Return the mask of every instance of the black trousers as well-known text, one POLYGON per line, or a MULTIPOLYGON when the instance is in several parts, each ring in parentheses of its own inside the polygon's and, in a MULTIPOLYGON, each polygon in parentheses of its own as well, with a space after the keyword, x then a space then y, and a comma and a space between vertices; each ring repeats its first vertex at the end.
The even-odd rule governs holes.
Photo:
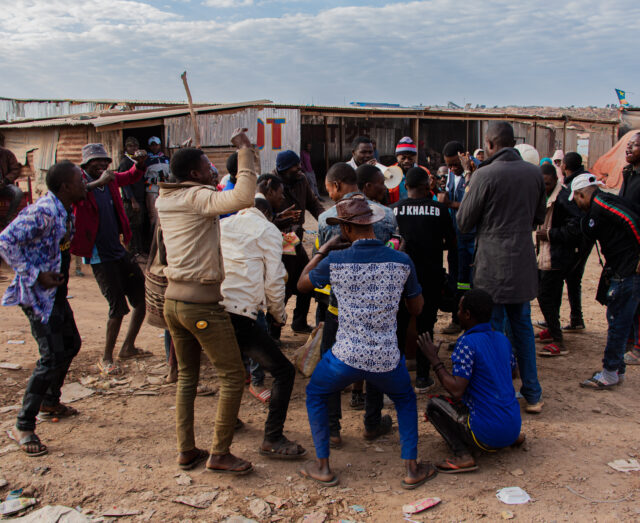
POLYGON ((129 247, 129 250, 133 255, 145 253, 145 238, 145 221, 147 217, 146 203, 143 197, 142 201, 137 201, 140 207, 138 211, 134 211, 130 201, 126 200, 123 200, 125 212, 129 220, 132 236, 129 247))
POLYGON ((567 286, 567 290, 570 307, 570 320, 572 325, 580 325, 584 323, 582 310, 581 295, 581 284, 585 269, 586 264, 591 251, 591 248, 578 263, 565 275, 565 279, 567 286))
POLYGON ((472 448, 479 448, 475 443, 468 424, 469 413, 467 407, 461 403, 452 404, 443 397, 436 396, 429 400, 426 411, 428 419, 445 440, 455 456, 461 456, 470 453, 472 448))
MULTIPOLYGON (((416 328, 418 335, 428 332, 433 340, 434 332, 434 327, 437 321, 438 303, 438 296, 431 292, 427 294, 423 293, 424 305, 421 313, 416 319, 416 328)), ((404 353, 407 337, 407 332, 410 320, 410 316, 403 301, 401 301, 398 311, 397 320, 397 332, 398 342, 401 352, 404 353)), ((428 378, 431 366, 428 360, 421 350, 416 350, 416 378, 428 378)))
POLYGON ((243 356, 247 356, 257 363, 265 370, 271 374, 274 380, 267 419, 265 425, 265 439, 270 442, 278 442, 283 436, 283 430, 295 378, 295 369, 293 365, 283 354, 269 334, 251 318, 229 313, 235 332, 237 342, 243 356))
POLYGON ((296 255, 283 255, 283 262, 287 271, 288 277, 285 293, 285 302, 287 302, 291 296, 296 295, 296 306, 293 313, 292 324, 293 327, 302 327, 307 325, 307 318, 312 298, 312 294, 297 293, 297 284, 303 269, 310 262, 307 254, 301 243, 296 247, 296 255))
POLYGON ((63 384, 72 361, 79 351, 81 346, 81 339, 77 329, 72 310, 67 300, 66 291, 57 293, 52 312, 48 322, 44 323, 37 319, 30 307, 23 307, 23 311, 29 320, 33 337, 37 340, 40 357, 26 387, 22 407, 18 415, 16 426, 20 431, 34 431, 36 426, 36 417, 42 405, 49 407, 53 407, 59 404, 63 384))
POLYGON ((560 320, 560 311, 562 300, 562 296, 566 272, 561 270, 550 270, 548 271, 539 271, 539 279, 538 302, 546 322, 550 333, 554 341, 561 342, 563 338, 560 320))

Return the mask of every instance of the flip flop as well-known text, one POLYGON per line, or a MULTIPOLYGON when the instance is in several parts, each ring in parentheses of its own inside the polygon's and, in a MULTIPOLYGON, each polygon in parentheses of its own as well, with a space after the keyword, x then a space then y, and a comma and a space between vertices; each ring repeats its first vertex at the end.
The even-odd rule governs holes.
POLYGON ((293 460, 301 458, 307 455, 307 450, 298 444, 283 437, 283 439, 275 444, 278 445, 268 450, 261 448, 259 450, 259 454, 274 459, 289 460, 293 460), (288 448, 292 448, 295 447, 297 451, 295 454, 291 454, 282 452, 288 448))
POLYGON ((479 466, 475 465, 467 467, 461 467, 453 463, 448 459, 440 464, 436 465, 436 469, 441 473, 450 474, 464 473, 473 471, 478 470, 479 466))
POLYGON ((118 355, 118 359, 122 360, 139 359, 153 357, 154 354, 152 352, 137 348, 133 348, 135 352, 129 354, 123 355, 118 355))
POLYGON ((185 463, 179 463, 179 468, 183 470, 190 470, 194 468, 209 458, 209 454, 207 451, 200 449, 196 449, 197 451, 196 455, 189 461, 185 463))
POLYGON ((102 360, 100 360, 96 365, 101 375, 108 377, 115 376, 123 374, 122 370, 115 362, 107 363, 102 360))
POLYGON ((201 397, 206 396, 212 396, 216 394, 217 393, 217 389, 213 387, 206 385, 202 385, 197 387, 197 390, 196 395, 201 397))
POLYGON ((265 404, 269 402, 271 398, 271 390, 265 388, 258 394, 256 390, 255 389, 254 390, 252 384, 251 386, 250 384, 249 389, 250 394, 260 401, 265 404))
POLYGON ((48 454, 48 448, 42 443, 38 436, 34 433, 24 437, 18 441, 10 429, 7 432, 8 437, 17 444, 22 451, 29 457, 37 457, 42 456, 48 454), (28 444, 33 444, 36 443, 39 445, 39 450, 35 452, 28 452, 27 447, 28 444))
POLYGON ((413 490, 419 487, 428 481, 432 480, 434 478, 438 475, 439 469, 435 467, 429 463, 420 465, 427 465, 427 474, 424 478, 419 481, 415 483, 408 483, 403 479, 401 483, 401 487, 406 490, 413 490), (430 471, 433 474, 429 474, 430 471))
POLYGON ((548 357, 553 357, 557 356, 566 355, 570 352, 563 347, 557 345, 554 343, 549 343, 540 349, 537 353, 539 356, 548 357))
POLYGON ((324 487, 333 487, 339 484, 339 477, 335 475, 332 479, 328 481, 324 481, 314 478, 303 468, 298 471, 298 473, 302 478, 306 479, 311 480, 324 487))

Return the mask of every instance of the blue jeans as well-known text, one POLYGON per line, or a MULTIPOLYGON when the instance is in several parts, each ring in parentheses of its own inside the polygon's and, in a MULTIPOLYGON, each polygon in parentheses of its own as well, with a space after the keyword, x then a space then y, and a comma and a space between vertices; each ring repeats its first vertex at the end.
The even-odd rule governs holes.
POLYGON ((531 321, 531 308, 529 302, 521 304, 494 304, 491 322, 492 328, 496 331, 502 332, 509 337, 512 342, 517 361, 522 384, 520 392, 529 404, 534 404, 541 400, 542 390, 537 375, 535 338, 531 321))
POLYGON ((607 338, 603 361, 603 368, 609 371, 616 371, 620 374, 625 374, 624 354, 629 333, 632 329, 636 310, 640 302, 640 275, 634 274, 625 278, 612 278, 608 293, 607 314, 608 327, 607 338))
POLYGON ((418 427, 416 398, 403 356, 397 366, 393 371, 381 373, 370 372, 357 369, 345 364, 328 351, 317 365, 306 389, 306 405, 317 458, 322 459, 328 458, 330 453, 329 441, 330 437, 328 401, 332 393, 340 391, 353 382, 364 380, 371 383, 392 399, 397 412, 401 446, 401 457, 406 460, 417 458, 418 427))

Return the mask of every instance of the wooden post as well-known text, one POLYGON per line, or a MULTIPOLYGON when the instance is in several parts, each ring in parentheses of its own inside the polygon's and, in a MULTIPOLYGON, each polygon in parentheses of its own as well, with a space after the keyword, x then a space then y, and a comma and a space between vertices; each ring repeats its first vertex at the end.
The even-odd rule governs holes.
POLYGON ((340 141, 339 148, 339 153, 340 157, 339 160, 342 161, 344 160, 343 146, 344 144, 344 118, 340 116, 339 121, 340 128, 339 131, 339 137, 340 141))
POLYGON ((534 130, 533 147, 537 149, 537 121, 534 121, 534 130))
POLYGON ((326 116, 324 116, 324 120, 325 142, 325 175, 327 171, 328 173, 329 167, 329 146, 330 138, 329 129, 326 116))
MULTIPOLYGON (((419 149, 419 119, 417 116, 413 121, 413 131, 412 129, 413 139, 417 149, 418 147, 419 149)), ((416 161, 417 163, 417 159, 416 157, 416 161)))
POLYGON ((187 96, 189 108, 194 134, 195 147, 200 149, 201 143, 200 133, 198 125, 195 112, 193 108, 192 98, 191 95, 187 80, 187 73, 185 70, 181 75, 181 76, 187 96))
POLYGON ((469 151, 469 121, 467 118, 466 123, 466 133, 465 150, 468 151, 469 151))
POLYGON ((566 142, 567 122, 567 118, 565 114, 563 124, 563 137, 562 148, 563 152, 567 152, 566 146, 566 142))

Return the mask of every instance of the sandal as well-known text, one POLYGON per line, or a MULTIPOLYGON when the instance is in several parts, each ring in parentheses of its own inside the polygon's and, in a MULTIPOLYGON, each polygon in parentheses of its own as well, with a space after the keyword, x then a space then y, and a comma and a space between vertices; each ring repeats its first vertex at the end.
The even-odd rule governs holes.
POLYGON ((624 357, 624 361, 626 365, 640 365, 640 354, 637 353, 635 349, 633 349, 625 353, 624 357))
POLYGON ((284 436, 269 449, 265 449, 261 447, 259 451, 260 454, 274 459, 291 460, 298 459, 307 455, 307 450, 300 445, 289 440, 284 436), (289 452, 292 450, 296 452, 289 452))
POLYGON ((553 339, 549 330, 550 329, 545 329, 541 331, 535 336, 537 342, 543 342, 541 343, 551 342, 554 340, 553 339))
POLYGON ((331 480, 325 481, 312 477, 304 467, 297 472, 301 477, 305 479, 311 480, 324 487, 333 487, 339 484, 339 477, 335 475, 333 477, 331 480))
POLYGON ((245 475, 253 471, 253 467, 251 463, 244 460, 240 458, 236 458, 235 464, 236 464, 234 468, 225 468, 227 469, 209 467, 208 465, 204 468, 207 472, 227 474, 240 476, 245 475), (237 468, 244 466, 247 465, 249 466, 245 468, 237 468))
POLYGON ((250 394, 260 401, 265 404, 269 402, 271 398, 271 390, 266 388, 264 388, 259 394, 258 391, 253 388, 253 384, 249 385, 249 390, 250 394))
POLYGON ((196 455, 192 459, 185 463, 178 463, 180 469, 185 470, 190 470, 194 468, 204 461, 208 459, 209 455, 207 451, 200 449, 196 449, 196 455))
POLYGON ((96 365, 101 375, 106 377, 115 376, 123 374, 122 370, 116 363, 112 362, 105 362, 101 359, 96 365))
POLYGON ((557 356, 566 355, 570 352, 564 348, 564 346, 553 343, 549 343, 540 349, 537 353, 539 356, 548 357, 552 357, 557 356))
POLYGON ((66 418, 80 414, 78 410, 62 403, 58 403, 58 405, 51 407, 42 406, 38 415, 42 418, 66 418))
POLYGON ((478 470, 479 467, 475 464, 470 466, 462 467, 453 463, 451 459, 447 459, 442 462, 436 465, 437 470, 442 473, 449 474, 463 473, 478 470))
POLYGON ((196 395, 199 396, 212 396, 216 394, 218 390, 214 387, 207 385, 202 385, 197 387, 197 390, 196 395))
POLYGON ((618 385, 618 382, 611 384, 603 381, 602 372, 595 372, 592 377, 580 383, 580 386, 584 388, 588 388, 596 390, 607 390, 612 389, 618 385))
POLYGON ((419 467, 425 468, 427 473, 424 478, 414 483, 409 483, 404 480, 401 483, 401 487, 406 490, 412 490, 417 488, 422 485, 426 482, 436 477, 439 471, 439 470, 430 463, 419 463, 419 467))
POLYGON ((15 436, 10 429, 7 433, 8 437, 15 442, 24 453, 29 457, 37 457, 42 456, 48 454, 48 449, 46 445, 42 444, 38 436, 34 433, 24 437, 18 441, 15 436), (32 452, 28 450, 30 445, 37 445, 37 450, 32 452))
POLYGON ((119 354, 117 358, 121 360, 140 359, 154 357, 152 352, 137 348, 134 348, 134 352, 123 355, 119 354))

